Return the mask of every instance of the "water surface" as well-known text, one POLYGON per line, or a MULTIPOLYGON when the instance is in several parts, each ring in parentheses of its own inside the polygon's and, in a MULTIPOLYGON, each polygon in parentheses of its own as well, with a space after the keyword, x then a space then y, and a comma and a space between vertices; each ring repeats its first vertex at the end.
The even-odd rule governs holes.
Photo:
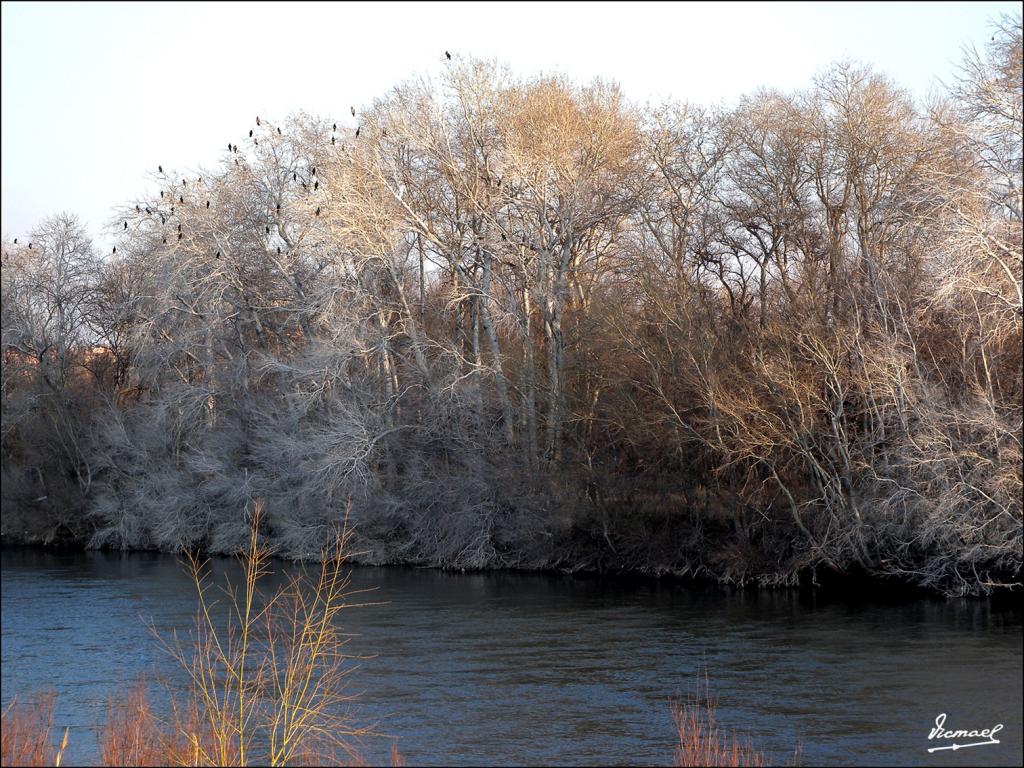
MULTIPOLYGON (((980 601, 853 602, 782 592, 729 593, 675 583, 503 573, 457 574, 420 569, 355 567, 352 586, 376 590, 364 598, 381 603, 344 613, 352 653, 375 656, 361 662, 351 676, 351 690, 362 694, 352 713, 395 738, 410 764, 670 764, 674 739, 667 701, 691 688, 701 667, 708 669, 721 726, 746 731, 777 765, 786 763, 799 742, 805 764, 946 765, 1022 763, 1022 612, 980 601), (1003 722, 1000 745, 928 755, 928 733, 940 712, 947 713, 947 727, 979 729, 1003 722)), ((95 759, 94 724, 102 718, 108 695, 141 673, 175 676, 175 669, 150 636, 146 623, 165 633, 190 626, 195 605, 190 580, 174 557, 152 554, 60 553, 5 548, 2 553, 2 699, 5 704, 14 694, 51 687, 58 693, 57 726, 71 726, 71 764, 95 759)), ((362 746, 371 761, 384 761, 391 741, 375 738, 362 746)), ((217 574, 235 569, 232 560, 215 561, 217 574)), ((278 572, 294 566, 276 562, 278 572)))

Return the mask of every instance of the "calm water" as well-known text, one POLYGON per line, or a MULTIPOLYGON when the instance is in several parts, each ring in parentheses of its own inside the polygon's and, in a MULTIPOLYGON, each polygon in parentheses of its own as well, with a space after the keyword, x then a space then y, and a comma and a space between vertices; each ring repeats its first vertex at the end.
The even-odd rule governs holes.
MULTIPOLYGON (((504 573, 463 575, 411 569, 354 568, 354 587, 377 589, 369 599, 388 602, 347 612, 351 652, 375 655, 352 673, 352 691, 363 691, 354 714, 396 738, 410 764, 670 764, 674 741, 667 700, 691 687, 698 669, 706 664, 718 700, 720 725, 745 731, 779 764, 791 758, 793 746, 801 743, 804 763, 901 765, 1022 764, 1022 618, 1019 610, 996 609, 987 602, 921 600, 891 604, 825 601, 788 592, 732 594, 665 583, 581 579, 504 573), (928 755, 928 732, 940 711, 948 714, 946 727, 978 729, 1002 722, 1001 745, 928 755)), ((194 605, 189 580, 173 557, 145 554, 48 554, 33 550, 2 550, 2 697, 49 687, 58 691, 57 725, 71 727, 71 762, 86 762, 95 756, 93 729, 118 682, 145 673, 175 674, 150 637, 145 621, 162 631, 190 626, 194 605)), ((371 760, 382 760, 390 742, 381 738, 363 744, 371 760)), ((218 561, 216 570, 233 570, 232 561, 218 561)))

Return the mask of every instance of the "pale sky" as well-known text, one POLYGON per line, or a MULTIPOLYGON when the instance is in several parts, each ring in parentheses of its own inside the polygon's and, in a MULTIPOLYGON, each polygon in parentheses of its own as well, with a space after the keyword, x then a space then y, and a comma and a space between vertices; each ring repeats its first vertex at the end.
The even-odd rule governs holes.
POLYGON ((64 210, 78 214, 102 246, 108 239, 105 229, 115 207, 139 196, 157 165, 180 170, 214 166, 228 141, 241 142, 258 114, 277 121, 300 109, 350 125, 349 106, 367 104, 404 79, 440 72, 444 53, 499 59, 521 75, 558 71, 584 82, 598 76, 620 82, 628 98, 641 103, 672 98, 703 103, 728 103, 760 86, 800 89, 831 62, 848 58, 875 66, 922 99, 953 72, 962 45, 982 46, 990 37, 989 22, 1002 13, 1018 13, 1018 2, 938 3, 576 3, 554 4, 508 3, 223 3, 106 3, 84 4, 3 2, 2 12, 2 227, 4 237, 26 236, 44 216, 64 210))

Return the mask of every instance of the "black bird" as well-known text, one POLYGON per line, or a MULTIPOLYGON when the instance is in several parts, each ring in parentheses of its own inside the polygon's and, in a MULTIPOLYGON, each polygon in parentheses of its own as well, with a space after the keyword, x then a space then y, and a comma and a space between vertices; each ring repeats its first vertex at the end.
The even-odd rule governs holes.
POLYGON ((271 233, 270 232, 270 228, 268 224, 265 228, 267 234, 271 233))
POLYGON ((185 179, 183 179, 182 182, 183 187, 187 186, 187 180, 185 179))
POLYGON ((162 190, 161 189, 160 194, 161 198, 165 197, 164 196, 164 191, 162 190))
POLYGON ((146 210, 147 215, 151 214, 151 210, 147 205, 146 210))
POLYGON ((277 204, 276 207, 276 211, 279 215, 280 211, 280 204, 277 204))
POLYGON ((179 242, 182 238, 182 235, 179 231, 178 236, 178 237, 179 242))
POLYGON ((316 176, 316 169, 314 166, 311 170, 311 174, 314 176, 316 176))
POLYGON ((18 238, 15 238, 14 241, 15 246, 18 242, 18 238))
POLYGON ((180 234, 182 230, 182 225, 179 223, 177 226, 177 230, 180 234))
POLYGON ((210 202, 208 199, 206 202, 206 208, 209 209, 210 207, 210 202))
POLYGON ((126 220, 124 223, 124 228, 126 231, 128 227, 128 223, 126 220))
POLYGON ((332 131, 337 131, 337 126, 335 122, 332 126, 332 131))
POLYGON ((162 213, 161 215, 161 223, 163 226, 166 222, 165 216, 162 213))
POLYGON ((355 135, 357 138, 359 137, 361 128, 359 127, 357 127, 355 134, 355 135))
POLYGON ((317 180, 314 184, 314 191, 318 190, 318 182, 317 180))
POLYGON ((162 241, 164 245, 165 244, 167 243, 167 238, 165 237, 164 236, 162 241))
POLYGON ((141 206, 137 205, 135 207, 136 212, 140 212, 140 207, 141 206))
POLYGON ((111 253, 116 254, 117 250, 116 246, 114 246, 111 253))
POLYGON ((260 126, 260 119, 258 115, 256 118, 256 125, 259 126, 260 126))
POLYGON ((220 252, 219 249, 216 253, 216 258, 220 259, 220 252))
POLYGON ((331 142, 332 146, 335 145, 335 138, 333 135, 331 138, 331 142))
POLYGON ((252 129, 250 129, 249 133, 249 137, 252 138, 254 133, 252 129))
POLYGON ((237 145, 234 145, 233 149, 234 153, 236 153, 238 152, 238 148, 237 145))
POLYGON ((173 205, 172 205, 170 210, 172 215, 174 214, 175 209, 173 205))
POLYGON ((321 209, 319 206, 316 210, 316 211, 315 215, 318 216, 320 215, 321 209))
POLYGON ((280 256, 281 250, 280 246, 279 245, 277 248, 277 252, 280 256))
POLYGON ((228 143, 228 151, 230 152, 232 149, 232 144, 230 143, 228 143))
POLYGON ((451 60, 452 58, 451 54, 446 50, 445 52, 446 58, 447 60, 451 60))
POLYGON ((163 173, 162 165, 158 165, 158 171, 161 173, 163 173))
POLYGON ((28 248, 31 250, 33 248, 33 244, 31 242, 28 244, 28 248))
POLYGON ((297 173, 295 172, 293 172, 293 181, 296 181, 297 179, 297 173))
POLYGON ((277 129, 278 134, 281 135, 282 135, 282 132, 279 126, 277 129))
POLYGON ((354 117, 355 117, 356 113, 354 106, 350 106, 351 115, 354 117))
POLYGON ((179 202, 183 204, 183 196, 179 196, 179 202))
POLYGON ((258 139, 254 139, 254 143, 257 147, 258 145, 258 139))

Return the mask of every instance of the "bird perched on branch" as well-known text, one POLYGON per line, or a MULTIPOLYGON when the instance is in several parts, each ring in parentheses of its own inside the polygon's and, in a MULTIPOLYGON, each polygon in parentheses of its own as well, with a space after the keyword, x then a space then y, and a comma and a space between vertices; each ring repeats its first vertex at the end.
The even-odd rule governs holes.
POLYGON ((446 49, 445 53, 446 59, 450 61, 452 58, 451 54, 446 49))
POLYGON ((124 221, 124 230, 127 230, 128 226, 128 222, 126 221, 124 221))
POLYGON ((359 127, 357 127, 355 134, 355 135, 357 138, 359 137, 361 128, 359 127))
POLYGON ((351 115, 354 117, 356 116, 356 111, 354 107, 355 106, 350 106, 351 115))
POLYGON ((163 170, 162 165, 158 165, 158 172, 162 174, 163 172, 163 170))
POLYGON ((256 125, 259 126, 261 125, 260 119, 258 115, 256 118, 256 125))

